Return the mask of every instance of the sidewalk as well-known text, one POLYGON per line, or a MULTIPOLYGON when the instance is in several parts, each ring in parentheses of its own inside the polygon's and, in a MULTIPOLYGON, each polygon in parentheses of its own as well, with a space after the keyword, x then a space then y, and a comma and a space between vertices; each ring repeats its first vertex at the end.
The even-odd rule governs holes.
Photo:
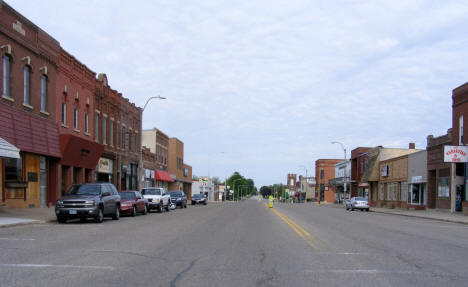
POLYGON ((41 223, 55 221, 56 219, 53 206, 52 208, 33 208, 11 209, 7 209, 4 207, 0 207, 0 228, 5 227, 21 225, 41 223))
MULTIPOLYGON (((427 210, 415 210, 397 209, 381 208, 375 207, 371 207, 369 211, 379 213, 397 215, 402 216, 422 218, 442 221, 455 223, 468 224, 468 217, 459 212, 455 213, 451 213, 450 211, 442 210, 435 210, 431 209, 427 210)), ((322 205, 321 206, 333 207, 337 208, 341 208, 345 209, 343 205, 335 204, 328 204, 322 205)))

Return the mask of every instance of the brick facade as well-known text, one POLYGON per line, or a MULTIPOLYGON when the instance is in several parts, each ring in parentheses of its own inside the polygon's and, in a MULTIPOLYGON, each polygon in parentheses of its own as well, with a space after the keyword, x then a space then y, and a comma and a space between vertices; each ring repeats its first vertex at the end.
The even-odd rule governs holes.
POLYGON ((342 159, 318 159, 315 163, 315 170, 316 186, 317 196, 318 200, 328 202, 334 202, 335 196, 333 190, 329 190, 329 185, 328 187, 329 180, 335 178, 335 164, 344 160, 342 159))

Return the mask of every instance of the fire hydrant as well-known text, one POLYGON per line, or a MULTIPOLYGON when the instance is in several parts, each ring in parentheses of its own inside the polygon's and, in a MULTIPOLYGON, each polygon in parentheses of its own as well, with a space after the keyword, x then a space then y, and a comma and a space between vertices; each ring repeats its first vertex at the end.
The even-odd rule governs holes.
POLYGON ((269 208, 273 208, 273 202, 274 200, 272 195, 270 195, 268 199, 269 201, 269 208))

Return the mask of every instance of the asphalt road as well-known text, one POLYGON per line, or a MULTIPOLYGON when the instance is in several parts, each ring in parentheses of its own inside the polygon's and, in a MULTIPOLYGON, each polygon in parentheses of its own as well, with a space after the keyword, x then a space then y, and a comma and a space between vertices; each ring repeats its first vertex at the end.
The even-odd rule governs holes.
POLYGON ((344 209, 306 204, 278 204, 271 210, 262 202, 248 200, 241 203, 212 204, 181 209, 161 214, 122 218, 118 222, 107 218, 103 224, 74 222, 65 224, 51 223, 0 229, 0 286, 370 286, 466 286, 468 281, 468 226, 436 221, 357 211, 351 212, 344 209))

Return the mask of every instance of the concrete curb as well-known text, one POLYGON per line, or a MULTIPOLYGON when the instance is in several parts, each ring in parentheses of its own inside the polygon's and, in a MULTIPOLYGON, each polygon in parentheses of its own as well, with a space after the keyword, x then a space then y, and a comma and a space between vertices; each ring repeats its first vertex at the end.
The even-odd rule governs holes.
POLYGON ((32 225, 37 224, 43 224, 51 221, 37 220, 32 220, 30 221, 20 222, 12 223, 2 224, 0 225, 0 229, 5 228, 20 226, 32 225))
POLYGON ((373 209, 369 210, 372 212, 385 214, 401 216, 408 217, 419 218, 433 220, 445 222, 455 223, 468 225, 468 222, 464 221, 455 220, 449 219, 432 217, 428 216, 424 216, 408 214, 395 213, 383 211, 378 210, 380 211, 372 210, 373 209))

